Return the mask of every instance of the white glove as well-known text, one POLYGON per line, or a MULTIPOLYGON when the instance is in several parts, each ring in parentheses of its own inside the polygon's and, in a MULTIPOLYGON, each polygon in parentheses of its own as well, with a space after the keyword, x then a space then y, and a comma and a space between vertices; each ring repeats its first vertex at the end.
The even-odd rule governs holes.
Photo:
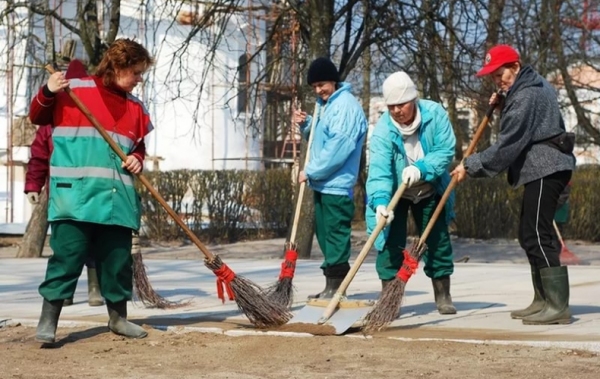
POLYGON ((35 192, 28 192, 26 195, 29 202, 34 205, 39 203, 39 193, 35 192))
POLYGON ((392 211, 387 211, 386 207, 382 205, 376 207, 376 220, 378 224, 381 217, 382 217, 386 218, 386 222, 385 226, 389 226, 393 220, 394 218, 394 212, 392 211))
POLYGON ((415 166, 412 165, 405 168, 402 173, 402 181, 408 186, 406 187, 410 187, 413 185, 421 179, 421 173, 419 169, 415 166))

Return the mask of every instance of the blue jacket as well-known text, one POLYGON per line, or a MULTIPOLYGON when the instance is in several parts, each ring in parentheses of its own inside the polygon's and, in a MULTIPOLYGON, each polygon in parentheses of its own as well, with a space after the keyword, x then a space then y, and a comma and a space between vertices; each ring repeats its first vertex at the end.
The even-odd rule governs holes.
MULTIPOLYGON (((303 169, 308 178, 308 184, 314 190, 322 193, 338 195, 346 195, 352 197, 353 189, 357 179, 360 163, 362 146, 365 140, 367 129, 367 121, 360 103, 350 92, 352 86, 348 83, 342 82, 337 90, 330 97, 325 104, 319 97, 316 106, 320 108, 320 115, 314 127, 314 133, 308 165, 303 169)), ((306 121, 300 127, 304 137, 308 139, 313 117, 309 116, 306 121)))
MULTIPOLYGON (((369 167, 366 187, 367 199, 366 216, 367 230, 369 234, 375 229, 376 223, 375 211, 377 206, 382 205, 387 206, 402 181, 402 172, 405 167, 405 154, 403 137, 391 120, 388 110, 379 119, 370 139, 369 154, 369 167)), ((428 100, 419 100, 418 105, 422 119, 418 134, 425 156, 413 164, 421 170, 421 179, 432 184, 438 194, 442 195, 451 180, 448 170, 454 156, 456 139, 445 109, 438 103, 428 100)), ((452 193, 446 204, 446 216, 447 222, 454 218, 454 193, 452 193)), ((388 237, 389 226, 381 232, 375 242, 376 249, 382 250, 388 237)))

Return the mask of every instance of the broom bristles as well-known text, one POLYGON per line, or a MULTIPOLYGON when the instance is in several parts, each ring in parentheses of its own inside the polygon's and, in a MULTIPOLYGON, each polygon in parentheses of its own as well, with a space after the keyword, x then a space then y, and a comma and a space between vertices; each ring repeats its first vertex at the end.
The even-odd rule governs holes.
POLYGON ((395 277, 384 289, 382 292, 379 300, 373 308, 367 315, 364 320, 363 329, 362 327, 364 333, 369 333, 375 331, 379 331, 385 328, 399 316, 401 303, 403 299, 406 283, 395 277))
POLYGON ((133 263, 133 271, 134 291, 137 298, 147 307, 154 307, 160 309, 171 309, 181 307, 187 305, 187 303, 179 303, 168 301, 154 290, 150 282, 146 272, 146 268, 141 253, 132 253, 133 263))
MULTIPOLYGON (((373 309, 369 312, 365 318, 363 326, 363 332, 366 333, 383 330, 392 322, 399 317, 406 287, 406 281, 402 280, 396 275, 393 280, 383 289, 380 298, 373 309)), ((408 254, 413 258, 418 261, 427 248, 425 244, 419 244, 419 239, 415 239, 408 254)))
POLYGON ((280 279, 275 283, 266 289, 267 297, 272 301, 283 306, 288 309, 292 306, 294 298, 294 293, 295 289, 292 282, 294 279, 285 277, 280 279))
MULTIPOLYGON (((286 307, 269 299, 267 293, 254 283, 248 279, 238 275, 236 275, 234 279, 229 283, 233 292, 235 301, 240 311, 244 313, 252 324, 260 328, 266 328, 279 326, 284 324, 293 317, 286 307)), ((212 260, 205 260, 205 265, 213 271, 218 270, 224 264, 219 256, 214 256, 212 260)))
POLYGON ((293 303, 294 291, 295 289, 292 282, 295 273, 296 263, 298 256, 295 243, 287 242, 286 247, 285 258, 282 264, 279 278, 277 282, 266 289, 266 292, 269 298, 276 303, 290 309, 293 303))

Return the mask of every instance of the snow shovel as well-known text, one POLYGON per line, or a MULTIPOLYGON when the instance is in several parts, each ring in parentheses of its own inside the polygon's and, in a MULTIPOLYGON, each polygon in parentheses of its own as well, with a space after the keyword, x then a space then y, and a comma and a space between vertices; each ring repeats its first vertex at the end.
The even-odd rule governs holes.
MULTIPOLYGON (((368 313, 375 304, 375 300, 348 300, 345 296, 345 292, 361 266, 373 245, 379 234, 385 227, 386 219, 382 217, 379 221, 338 289, 334 295, 330 300, 313 299, 309 300, 304 308, 288 322, 288 325, 293 323, 308 324, 316 324, 335 329, 335 335, 342 334, 368 313)), ((403 194, 406 188, 406 184, 401 184, 394 195, 387 207, 388 212, 393 211, 403 194)))

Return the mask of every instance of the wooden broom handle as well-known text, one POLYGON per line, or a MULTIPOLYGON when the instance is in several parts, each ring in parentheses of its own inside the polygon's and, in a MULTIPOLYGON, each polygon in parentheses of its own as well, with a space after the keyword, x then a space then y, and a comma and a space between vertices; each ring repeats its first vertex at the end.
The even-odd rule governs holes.
MULTIPOLYGON (((161 205, 176 223, 180 226, 190 239, 201 251, 208 261, 212 261, 215 257, 198 238, 187 226, 176 213, 167 203, 156 189, 152 185, 148 179, 141 173, 135 174, 142 184, 148 189, 151 194, 161 205)), ((103 127, 86 106, 69 87, 63 89, 71 98, 82 113, 87 117, 94 127, 101 135, 123 162, 127 161, 127 156, 110 136, 103 127)), ((50 64, 45 67, 51 75, 56 72, 50 64)))
MULTIPOLYGON (((424 245, 427 238, 431 232, 439 216, 443 210, 448 199, 451 193, 458 183, 456 175, 454 176, 442 196, 437 206, 426 227, 419 239, 418 245, 419 247, 424 245)), ((471 155, 474 151, 485 130, 486 127, 492 117, 497 104, 497 103, 490 106, 485 116, 479 125, 462 159, 461 164, 463 163, 465 158, 471 155)))
MULTIPOLYGON (((321 324, 325 323, 331 316, 337 307, 346 290, 354 278, 360 267, 366 258, 370 250, 380 233, 386 226, 387 218, 381 217, 355 261, 337 291, 328 304, 321 317, 317 323, 321 324)), ((406 184, 402 183, 395 193, 387 207, 388 212, 394 211, 406 188, 406 184)))
POLYGON ((564 248, 565 244, 562 235, 555 220, 553 220, 553 226, 558 238, 562 248, 563 246, 564 248))
MULTIPOLYGON (((302 182, 299 188, 298 197, 294 214, 294 218, 292 226, 292 230, 290 234, 290 241, 289 239, 291 245, 295 244, 295 242, 298 226, 300 215, 301 206, 303 199, 305 190, 306 182, 302 182)), ((305 155, 305 159, 304 164, 301 171, 305 169, 309 161, 310 151, 314 135, 314 128, 316 124, 317 117, 319 113, 320 105, 317 103, 314 110, 310 128, 309 136, 308 140, 307 151, 305 155)))

